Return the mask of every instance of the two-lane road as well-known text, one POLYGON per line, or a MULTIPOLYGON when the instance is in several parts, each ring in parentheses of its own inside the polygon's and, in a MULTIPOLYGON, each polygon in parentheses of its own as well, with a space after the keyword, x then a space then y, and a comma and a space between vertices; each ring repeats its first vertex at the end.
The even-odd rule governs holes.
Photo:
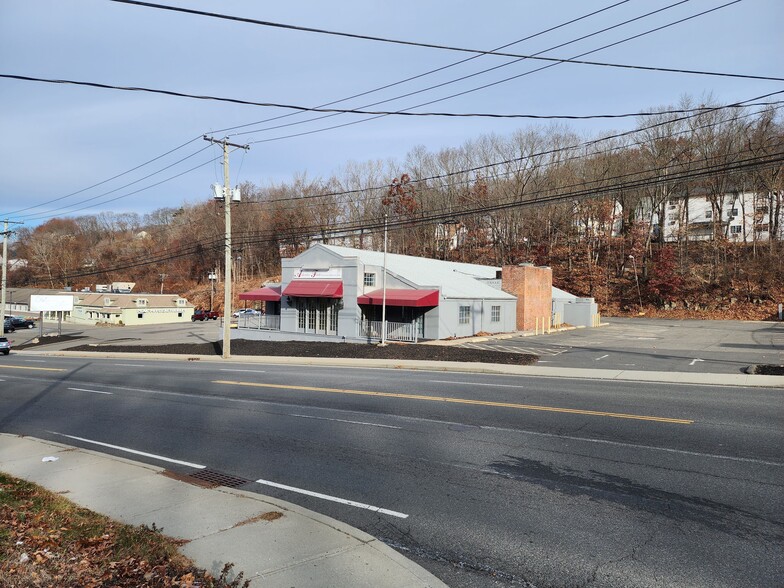
POLYGON ((352 524, 388 542, 453 586, 775 586, 784 575, 784 455, 784 410, 780 390, 459 374, 252 364, 68 359, 13 355, 0 360, 0 431, 31 435, 152 463, 186 474, 209 470, 236 477, 241 488, 280 497, 352 524))

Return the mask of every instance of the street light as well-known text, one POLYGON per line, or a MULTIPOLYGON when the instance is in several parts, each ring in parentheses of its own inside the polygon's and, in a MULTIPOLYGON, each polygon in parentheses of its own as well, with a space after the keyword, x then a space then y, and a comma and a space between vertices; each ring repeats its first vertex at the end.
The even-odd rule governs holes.
POLYGON ((210 307, 209 309, 211 313, 213 310, 213 303, 215 286, 215 282, 217 278, 216 272, 211 272, 208 274, 208 278, 211 284, 210 295, 210 307))

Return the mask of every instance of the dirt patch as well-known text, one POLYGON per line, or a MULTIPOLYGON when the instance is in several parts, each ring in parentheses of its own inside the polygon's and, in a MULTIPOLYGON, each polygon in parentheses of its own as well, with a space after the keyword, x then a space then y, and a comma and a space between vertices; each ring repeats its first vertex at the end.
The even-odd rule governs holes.
MULTIPOLYGON (((532 365, 538 361, 538 356, 534 355, 444 346, 390 344, 384 347, 376 345, 343 343, 288 341, 253 341, 240 339, 231 341, 231 354, 241 356, 295 357, 315 357, 357 359, 383 359, 494 363, 512 365, 532 365)), ((98 347, 83 345, 69 348, 68 351, 146 353, 196 355, 222 355, 221 342, 214 343, 157 345, 102 345, 98 347)))

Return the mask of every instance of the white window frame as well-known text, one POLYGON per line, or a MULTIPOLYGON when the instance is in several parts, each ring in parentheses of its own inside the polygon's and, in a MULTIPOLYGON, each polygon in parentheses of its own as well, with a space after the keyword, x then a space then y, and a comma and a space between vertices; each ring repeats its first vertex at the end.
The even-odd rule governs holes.
POLYGON ((363 285, 366 287, 376 287, 376 273, 372 272, 365 272, 363 278, 363 285))
POLYGON ((458 312, 458 324, 469 324, 470 322, 471 310, 471 306, 466 306, 460 305, 458 312))
POLYGON ((501 318, 501 306, 499 305, 494 305, 492 306, 491 307, 491 322, 500 322, 501 318))

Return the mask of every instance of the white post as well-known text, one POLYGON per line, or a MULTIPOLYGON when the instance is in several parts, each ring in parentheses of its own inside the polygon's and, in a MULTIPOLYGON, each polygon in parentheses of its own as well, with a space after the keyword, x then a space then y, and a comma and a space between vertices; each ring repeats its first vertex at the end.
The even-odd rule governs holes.
POLYGON ((385 212, 384 223, 384 252, 383 256, 382 299, 382 330, 381 345, 386 345, 386 292, 387 270, 387 215, 385 212))

